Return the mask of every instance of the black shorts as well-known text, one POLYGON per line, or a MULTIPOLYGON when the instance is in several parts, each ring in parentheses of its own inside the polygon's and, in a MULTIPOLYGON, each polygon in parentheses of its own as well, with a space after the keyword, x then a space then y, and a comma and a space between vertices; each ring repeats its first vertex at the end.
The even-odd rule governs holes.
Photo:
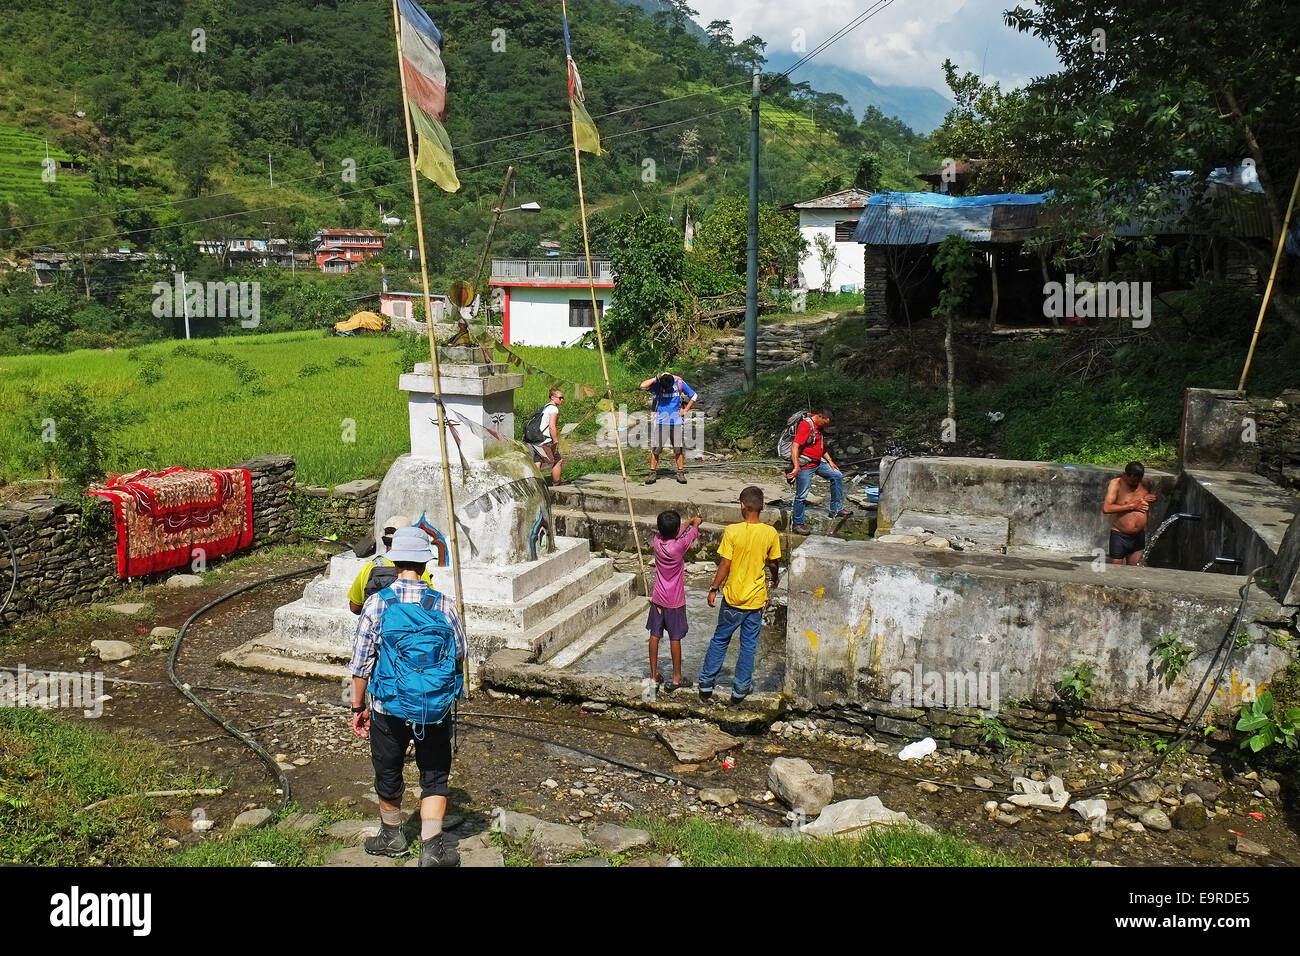
MULTIPOLYGON (((415 735, 410 724, 394 716, 375 712, 372 708, 369 736, 376 793, 387 802, 400 803, 405 791, 403 768, 408 745, 415 735)), ((421 789, 421 799, 433 796, 447 796, 452 755, 451 746, 451 716, 441 723, 422 725, 422 739, 415 739, 415 753, 421 789)))
POLYGON ((652 637, 662 637, 666 630, 671 641, 681 641, 687 633, 688 627, 685 607, 675 608, 664 608, 652 602, 646 627, 652 637))
POLYGON ((657 454, 665 448, 672 448, 676 454, 682 454, 684 450, 684 425, 680 423, 675 424, 659 423, 655 426, 655 436, 652 450, 657 454))
POLYGON ((1145 547, 1145 531, 1140 531, 1135 534, 1125 534, 1112 530, 1110 533, 1108 553, 1109 558, 1115 560, 1123 560, 1135 553, 1143 551, 1145 547))

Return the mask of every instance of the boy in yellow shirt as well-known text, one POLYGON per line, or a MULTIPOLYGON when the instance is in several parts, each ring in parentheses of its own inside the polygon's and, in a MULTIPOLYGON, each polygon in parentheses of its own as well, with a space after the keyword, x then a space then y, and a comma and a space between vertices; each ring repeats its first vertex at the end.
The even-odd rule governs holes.
POLYGON ((717 626, 698 677, 700 700, 709 701, 732 636, 739 627, 741 635, 730 704, 739 704, 751 692, 755 658, 762 621, 762 612, 767 602, 766 567, 772 568, 774 586, 778 575, 778 560, 781 554, 777 530, 759 521, 765 501, 762 490, 755 486, 748 486, 740 494, 742 522, 726 527, 718 552, 721 559, 708 599, 709 607, 716 607, 715 599, 720 587, 723 599, 717 626))

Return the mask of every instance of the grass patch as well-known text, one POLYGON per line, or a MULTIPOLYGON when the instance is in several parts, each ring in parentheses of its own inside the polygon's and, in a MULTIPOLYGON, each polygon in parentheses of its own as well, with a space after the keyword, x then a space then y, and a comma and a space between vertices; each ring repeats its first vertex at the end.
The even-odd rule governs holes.
POLYGON ((53 866, 115 865, 149 865, 161 862, 162 814, 157 801, 133 795, 159 789, 191 789, 217 786, 209 778, 176 762, 170 753, 137 737, 94 730, 38 710, 0 708, 0 861, 17 864, 53 866), (83 807, 111 797, 110 802, 87 812, 83 807))
POLYGON ((233 835, 226 835, 193 844, 171 855, 167 861, 172 865, 182 867, 249 867, 255 862, 266 861, 280 867, 307 866, 319 861, 328 849, 311 845, 315 834, 280 831, 269 825, 257 829, 245 830, 233 835))
POLYGON ((901 866, 1005 867, 1024 865, 1024 861, 1004 853, 986 850, 961 837, 947 834, 929 834, 913 828, 872 827, 860 837, 806 840, 769 840, 726 823, 700 819, 682 820, 642 818, 628 824, 651 832, 658 852, 673 854, 690 866, 715 867, 834 867, 901 866))
MULTIPOLYGON (((116 437, 117 457, 110 465, 121 470, 179 465, 195 468, 221 467, 262 454, 290 454, 295 457, 299 484, 331 485, 358 478, 381 477, 393 459, 410 450, 405 393, 396 389, 396 377, 423 339, 406 348, 408 336, 334 337, 308 331, 153 344, 108 352, 90 350, 48 355, 0 356, 0 483, 48 476, 42 463, 41 424, 30 415, 31 394, 57 393, 73 382, 82 382, 95 405, 121 411, 125 424, 116 437)), ((516 437, 521 437, 524 420, 544 404, 551 384, 567 389, 561 424, 583 420, 571 440, 597 434, 596 398, 580 399, 572 383, 588 384, 604 394, 599 352, 591 349, 518 346, 514 349, 545 373, 528 375, 515 395, 516 437)), ((651 373, 631 368, 611 355, 608 364, 616 402, 637 410, 648 401, 637 385, 651 373)))
POLYGON ((119 594, 104 603, 143 603, 143 607, 137 614, 128 616, 109 611, 106 606, 92 606, 67 609, 27 621, 6 632, 0 632, 0 646, 13 646, 38 642, 66 634, 86 630, 111 621, 125 624, 145 625, 153 618, 156 606, 137 591, 127 591, 119 594))

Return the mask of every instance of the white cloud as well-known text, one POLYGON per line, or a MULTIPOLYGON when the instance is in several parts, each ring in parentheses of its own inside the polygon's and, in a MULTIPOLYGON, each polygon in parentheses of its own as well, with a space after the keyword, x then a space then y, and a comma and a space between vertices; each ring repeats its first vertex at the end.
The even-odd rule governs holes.
MULTIPOLYGON (((981 73, 988 79, 998 79, 1004 87, 1022 85, 1034 76, 1054 72, 1057 63, 1052 49, 1033 36, 1017 33, 1003 23, 1003 12, 1015 5, 1016 0, 897 0, 818 55, 814 60, 863 73, 882 84, 928 86, 946 94, 941 68, 945 57, 953 60, 961 71, 981 73)), ((875 5, 873 0, 803 0, 795 5, 788 0, 749 0, 741 8, 732 0, 691 0, 698 12, 697 21, 705 26, 713 19, 730 19, 737 40, 756 32, 767 41, 769 54, 790 49, 792 29, 805 30, 807 50, 811 50, 849 22, 875 5)))

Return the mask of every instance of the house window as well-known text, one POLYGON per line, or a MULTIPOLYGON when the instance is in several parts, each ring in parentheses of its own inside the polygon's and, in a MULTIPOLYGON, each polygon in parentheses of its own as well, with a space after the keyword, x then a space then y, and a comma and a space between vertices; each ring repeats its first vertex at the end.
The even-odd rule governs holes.
POLYGON ((847 220, 835 222, 835 233, 834 237, 836 242, 849 242, 853 241, 853 234, 858 224, 858 220, 847 220))
POLYGON ((410 317, 408 311, 408 303, 404 301, 395 301, 393 304, 393 314, 395 318, 406 319, 410 317))
MULTIPOLYGON (((597 314, 592 308, 592 303, 590 299, 569 299, 569 327, 574 328, 594 328, 597 314)), ((603 302, 598 299, 599 315, 603 319, 603 302)))

